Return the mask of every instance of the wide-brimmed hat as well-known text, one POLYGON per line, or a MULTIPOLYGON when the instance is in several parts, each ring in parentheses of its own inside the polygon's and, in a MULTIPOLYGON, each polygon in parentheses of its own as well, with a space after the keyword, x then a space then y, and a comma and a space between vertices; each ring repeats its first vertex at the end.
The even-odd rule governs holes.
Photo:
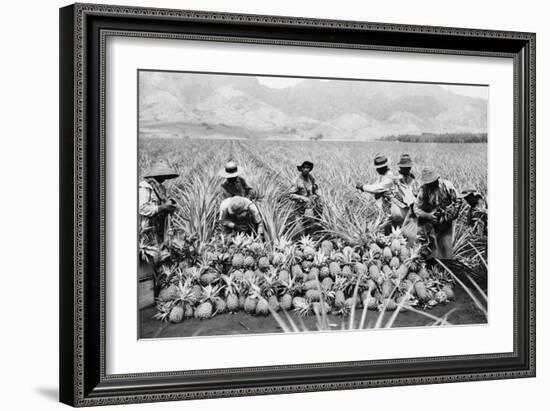
POLYGON ((302 168, 307 167, 311 170, 313 169, 314 165, 312 162, 308 161, 304 161, 303 163, 297 166, 297 168, 300 172, 302 169, 302 168))
POLYGON ((412 167, 413 165, 413 163, 410 155, 408 154, 402 154, 398 163, 397 162, 397 166, 402 167, 412 167))
POLYGON ((460 198, 465 198, 469 196, 479 197, 480 199, 482 196, 480 192, 474 187, 467 187, 466 189, 462 190, 460 194, 460 198))
POLYGON ((219 175, 224 178, 232 178, 237 176, 241 173, 238 169, 237 163, 234 161, 228 161, 225 166, 225 168, 220 171, 219 175))
POLYGON ((420 184, 423 185, 429 184, 434 182, 435 181, 440 177, 433 167, 427 167, 422 170, 420 178, 420 184))
POLYGON ((167 179, 172 179, 178 177, 179 175, 174 168, 172 168, 167 159, 159 159, 153 163, 149 172, 144 175, 145 178, 163 177, 167 179))
POLYGON ((376 154, 374 160, 374 165, 376 169, 380 168, 385 167, 388 165, 388 160, 386 156, 381 154, 376 154))
POLYGON ((236 214, 246 210, 250 204, 252 202, 248 199, 243 197, 237 196, 229 198, 228 210, 230 214, 236 214))

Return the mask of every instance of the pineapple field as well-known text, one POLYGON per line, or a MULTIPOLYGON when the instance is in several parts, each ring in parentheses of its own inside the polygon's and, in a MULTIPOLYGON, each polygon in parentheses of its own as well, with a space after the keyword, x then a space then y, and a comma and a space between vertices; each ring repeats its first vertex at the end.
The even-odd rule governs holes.
POLYGON ((474 186, 487 199, 487 144, 401 143, 382 141, 360 142, 247 140, 171 138, 139 138, 139 180, 155 160, 166 157, 180 176, 165 183, 169 194, 176 202, 176 210, 170 219, 170 240, 166 248, 158 250, 142 238, 139 245, 140 258, 159 266, 158 292, 153 306, 140 309, 140 338, 208 335, 340 330, 391 327, 487 323, 487 238, 468 227, 464 208, 455 223, 453 242, 455 259, 426 266, 419 258, 419 246, 407 240, 399 228, 386 236, 379 232, 381 217, 372 197, 355 189, 356 181, 367 183, 376 180, 373 159, 377 152, 389 157, 392 170, 402 153, 410 154, 414 162, 413 173, 418 173, 423 166, 431 165, 458 189, 474 186), (236 161, 243 176, 257 194, 256 202, 265 228, 263 240, 242 234, 229 236, 221 234, 217 224, 221 195, 219 171, 228 160, 236 161), (322 210, 314 235, 304 235, 293 219, 294 205, 286 193, 297 174, 296 166, 305 160, 315 163, 312 172, 318 185, 322 210))

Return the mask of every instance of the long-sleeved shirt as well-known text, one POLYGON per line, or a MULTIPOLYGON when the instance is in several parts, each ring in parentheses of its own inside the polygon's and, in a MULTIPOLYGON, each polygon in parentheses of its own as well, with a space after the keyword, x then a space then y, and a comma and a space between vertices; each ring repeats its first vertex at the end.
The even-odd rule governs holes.
POLYGON ((317 193, 317 186, 314 178, 312 175, 308 175, 305 179, 302 175, 298 175, 293 181, 289 191, 292 199, 298 200, 302 197, 309 197, 317 193))
POLYGON ((246 224, 250 222, 257 225, 261 223, 262 219, 259 211, 257 207, 253 202, 248 199, 244 198, 245 202, 245 206, 243 210, 247 211, 246 215, 242 219, 236 214, 232 214, 230 211, 230 205, 234 198, 228 198, 223 200, 220 206, 219 219, 222 221, 230 221, 238 225, 246 224))
POLYGON ((398 180, 396 182, 396 195, 401 202, 405 205, 409 207, 415 202, 418 193, 420 189, 420 185, 413 174, 406 175, 400 175, 398 180))
POLYGON ((458 192, 452 183, 441 178, 435 188, 429 188, 425 185, 420 187, 414 207, 415 214, 420 218, 427 218, 434 210, 439 209, 441 210, 441 214, 439 217, 440 223, 449 222, 457 218, 461 203, 458 192))
POLYGON ((164 186, 153 180, 145 180, 140 182, 138 196, 138 212, 140 216, 140 222, 141 232, 146 235, 157 244, 161 244, 165 240, 165 236, 168 229, 167 224, 167 219, 165 213, 159 213, 159 207, 166 198, 166 190, 164 186))
POLYGON ((366 184, 361 187, 363 191, 374 195, 378 207, 387 213, 390 213, 391 203, 395 196, 397 178, 389 169, 384 175, 379 175, 376 181, 370 184, 366 184))
POLYGON ((238 176, 231 180, 228 179, 221 185, 223 189, 223 198, 227 198, 237 196, 249 198, 254 194, 252 187, 250 187, 244 178, 238 176))

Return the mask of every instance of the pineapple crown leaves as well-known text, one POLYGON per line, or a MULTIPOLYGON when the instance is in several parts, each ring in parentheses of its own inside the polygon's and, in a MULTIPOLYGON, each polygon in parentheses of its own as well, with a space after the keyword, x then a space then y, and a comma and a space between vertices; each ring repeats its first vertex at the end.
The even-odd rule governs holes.
POLYGON ((152 318, 156 320, 160 320, 161 322, 168 321, 170 313, 172 309, 176 304, 175 301, 163 302, 157 300, 156 306, 157 312, 152 318))
POLYGON ((317 267, 324 265, 327 261, 327 257, 323 251, 321 250, 320 250, 315 254, 314 259, 314 265, 319 266, 317 267))
POLYGON ((209 302, 214 303, 215 300, 224 287, 219 285, 218 285, 214 287, 211 285, 206 285, 208 286, 203 287, 201 291, 201 295, 200 300, 201 303, 205 302, 209 302))
POLYGON ((229 275, 223 274, 222 273, 221 278, 224 283, 224 290, 226 295, 231 294, 238 294, 240 287, 233 273, 229 275))

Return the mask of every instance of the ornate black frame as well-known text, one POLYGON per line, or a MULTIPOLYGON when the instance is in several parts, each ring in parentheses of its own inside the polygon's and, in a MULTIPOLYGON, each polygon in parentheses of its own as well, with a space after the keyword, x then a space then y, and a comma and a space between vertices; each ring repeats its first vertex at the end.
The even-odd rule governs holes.
POLYGON ((267 16, 82 4, 76 4, 60 9, 60 358, 60 401, 71 405, 81 406, 312 391, 526 377, 535 376, 535 33, 495 31, 267 16), (514 63, 514 351, 509 353, 397 360, 386 360, 196 371, 182 371, 128 375, 105 375, 104 246, 105 220, 104 198, 105 192, 104 136, 105 39, 111 35, 193 39, 323 47, 358 48, 379 50, 509 57, 514 63))

